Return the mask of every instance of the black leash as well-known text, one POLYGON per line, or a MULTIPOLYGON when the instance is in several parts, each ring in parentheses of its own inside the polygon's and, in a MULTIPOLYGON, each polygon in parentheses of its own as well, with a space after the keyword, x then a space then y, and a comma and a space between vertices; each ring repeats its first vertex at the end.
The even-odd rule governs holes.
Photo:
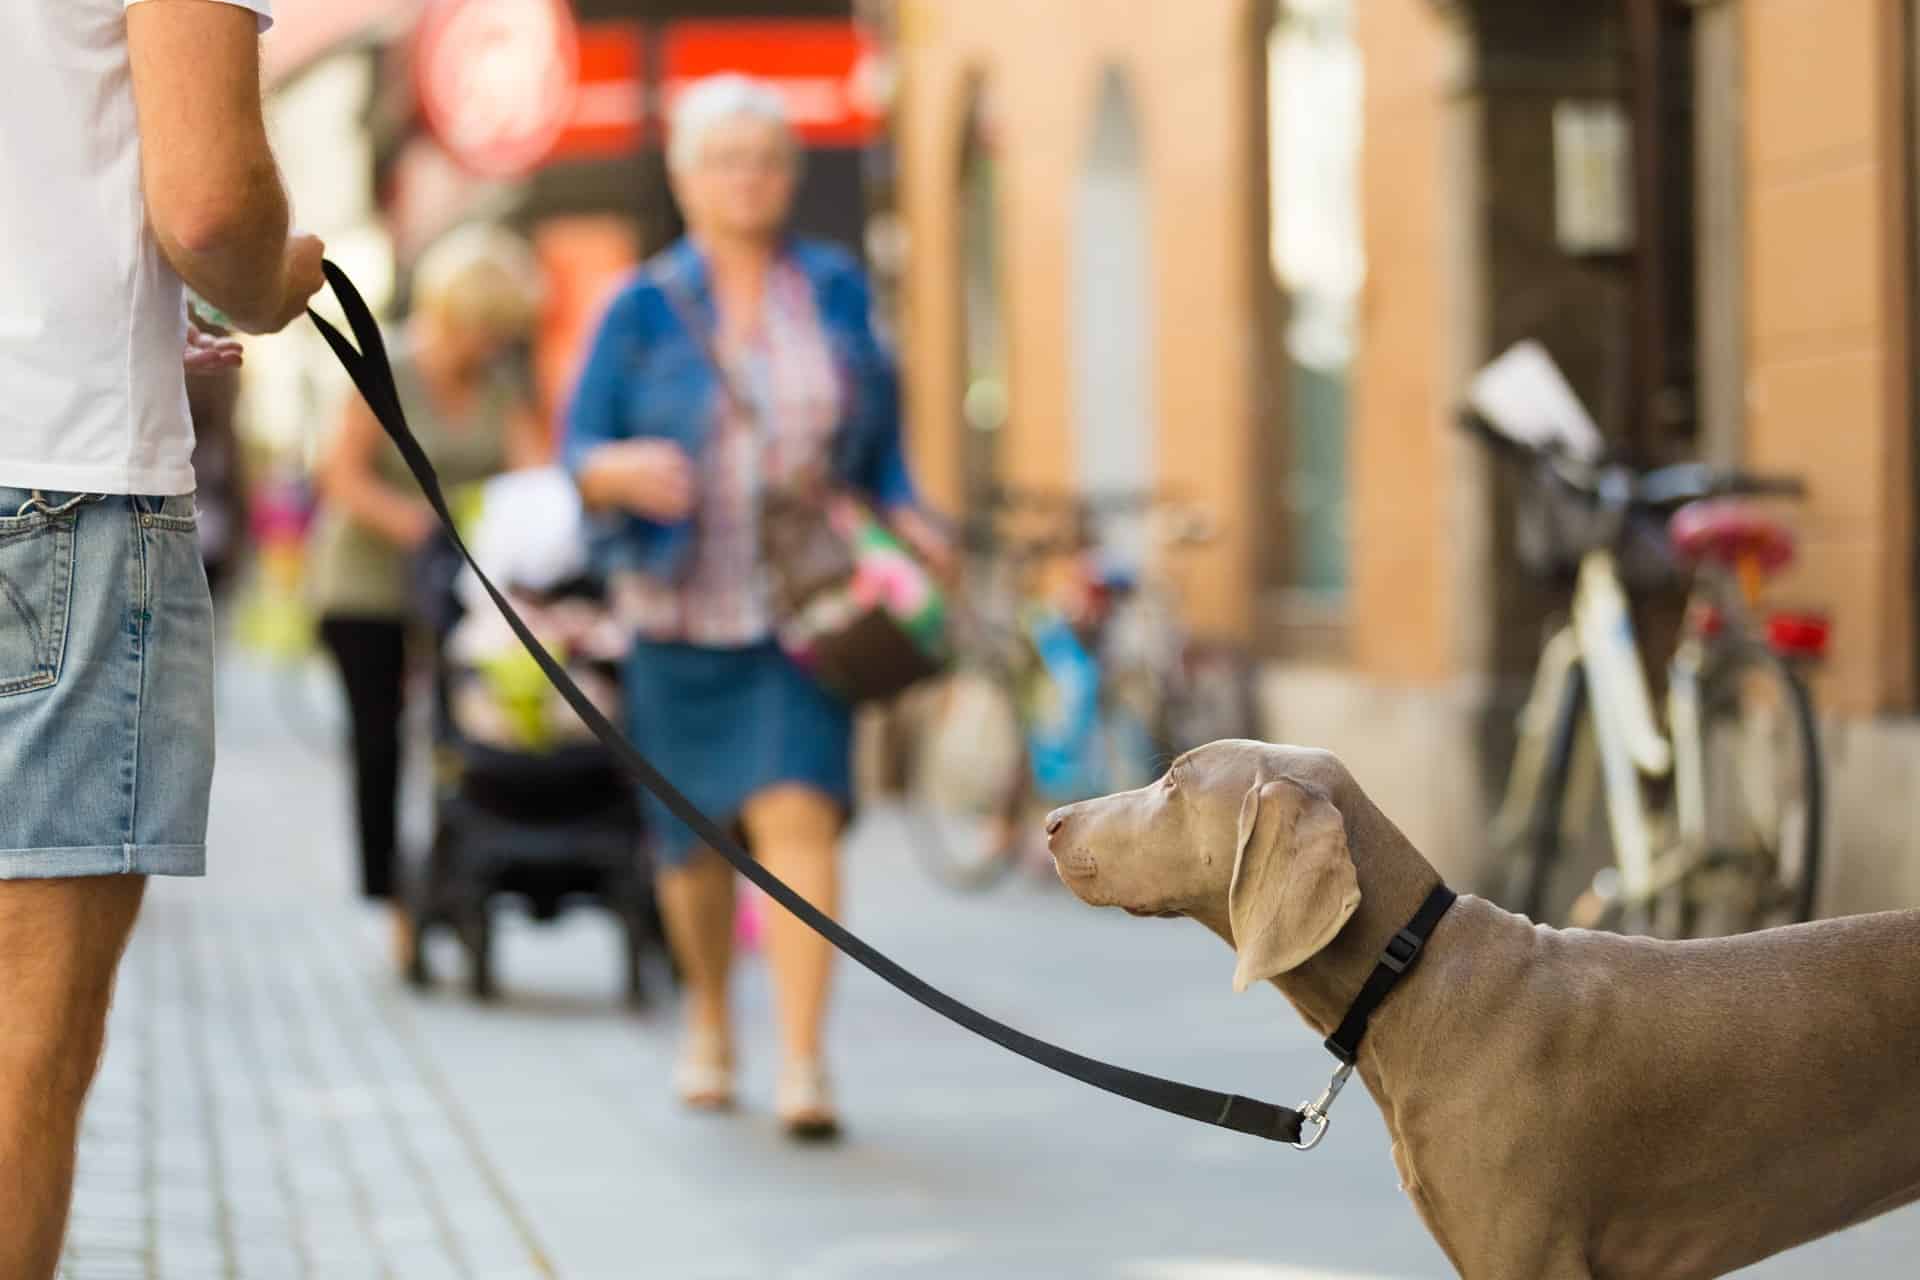
POLYGON ((329 261, 324 270, 359 345, 354 347, 328 321, 309 311, 309 315, 400 452, 455 545, 513 631, 562 696, 621 764, 704 842, 767 895, 847 955, 897 989, 960 1026, 1024 1058, 1093 1087, 1175 1115, 1268 1140, 1300 1144, 1303 1113, 1288 1108, 1166 1080, 1082 1056, 1013 1029, 931 986, 832 920, 754 860, 670 783, 581 691, 474 560, 457 531, 434 468, 406 422, 381 334, 369 307, 342 271, 329 261))

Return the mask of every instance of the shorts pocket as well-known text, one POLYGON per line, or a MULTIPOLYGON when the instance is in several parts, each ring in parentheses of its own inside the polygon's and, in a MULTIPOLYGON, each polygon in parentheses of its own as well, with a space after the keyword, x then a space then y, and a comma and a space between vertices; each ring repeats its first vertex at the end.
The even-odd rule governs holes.
POLYGON ((58 682, 65 654, 72 587, 76 515, 72 512, 57 514, 39 512, 0 520, 0 698, 50 688, 58 682))

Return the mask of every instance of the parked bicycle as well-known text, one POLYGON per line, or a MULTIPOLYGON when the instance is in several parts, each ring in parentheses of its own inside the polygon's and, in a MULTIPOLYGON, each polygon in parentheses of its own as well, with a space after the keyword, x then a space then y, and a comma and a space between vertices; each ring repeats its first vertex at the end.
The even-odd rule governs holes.
POLYGON ((1199 644, 1186 630, 1163 583, 1103 564, 1101 527, 1110 520, 1142 519, 1158 547, 1194 546, 1211 538, 1211 529, 1194 512, 1141 495, 1072 496, 1001 491, 962 532, 966 566, 956 617, 957 670, 925 696, 917 742, 912 823, 916 846, 933 875, 952 887, 976 891, 997 884, 1021 864, 1045 807, 1146 784, 1178 751, 1218 737, 1249 736, 1253 721, 1251 668, 1239 656, 1199 644), (1064 582, 1050 593, 1041 582, 1048 569, 1064 568, 1064 582))
POLYGON ((1613 858, 1575 902, 1569 923, 1676 937, 1712 936, 1808 919, 1814 915, 1821 866, 1824 781, 1819 736, 1804 668, 1824 657, 1829 627, 1820 616, 1768 608, 1764 588, 1794 558, 1794 534, 1753 499, 1802 496, 1800 481, 1689 464, 1642 472, 1527 441, 1471 410, 1462 421, 1506 455, 1529 465, 1535 548, 1555 548, 1564 566, 1576 566, 1572 613, 1549 635, 1520 720, 1517 750, 1494 832, 1507 860, 1509 906, 1539 919, 1567 840, 1590 811, 1596 785, 1604 805, 1613 858), (1664 729, 1658 722, 1634 630, 1629 590, 1675 582, 1689 591, 1683 631, 1669 665, 1664 729))

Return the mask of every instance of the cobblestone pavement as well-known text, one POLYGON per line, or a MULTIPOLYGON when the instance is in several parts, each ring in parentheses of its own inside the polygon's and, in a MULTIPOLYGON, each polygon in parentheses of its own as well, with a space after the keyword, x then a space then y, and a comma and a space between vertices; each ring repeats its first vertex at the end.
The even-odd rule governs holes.
MULTIPOLYGON (((844 978, 835 1018, 835 1064, 853 1139, 835 1151, 800 1151, 781 1141, 769 1116, 772 1022, 760 966, 742 967, 743 1111, 729 1118, 687 1116, 666 1095, 674 1039, 667 1010, 638 1018, 620 1012, 617 934, 592 912, 546 928, 509 920, 501 937, 502 1002, 479 1009, 452 987, 419 998, 385 969, 385 930, 349 895, 344 783, 323 731, 332 709, 243 667, 226 672, 210 879, 155 884, 123 970, 107 1059, 86 1120, 67 1280, 438 1280, 448 1278, 916 1280, 1035 1277, 1117 1280, 1412 1280, 1448 1272, 1398 1190, 1378 1113, 1357 1093, 1344 1102, 1327 1145, 1310 1157, 1154 1115, 1053 1078, 943 1024, 860 972, 844 978)), ((1328 1063, 1281 1001, 1230 994, 1230 961, 1204 931, 1089 912, 1037 881, 972 899, 939 893, 901 852, 899 825, 881 813, 866 822, 852 852, 850 915, 856 928, 951 990, 1020 1026, 1145 1070, 1287 1101, 1318 1091, 1328 1063)), ((1920 1244, 1920 1211, 1907 1210, 1752 1270, 1754 1278, 1910 1276, 1920 1244)))
POLYGON ((532 1232, 444 1089, 397 984, 372 977, 377 936, 328 857, 345 848, 332 764, 283 735, 272 697, 247 679, 230 678, 223 690, 222 753, 213 838, 214 875, 206 881, 156 881, 123 965, 106 1058, 84 1121, 76 1205, 63 1272, 69 1279, 288 1280, 305 1277, 529 1280, 553 1275, 532 1232))
POLYGON ((182 1280, 219 1276, 272 1280, 295 1277, 530 1278, 550 1275, 525 1224, 434 1078, 434 1069, 391 993, 371 987, 341 948, 337 916, 290 903, 250 910, 165 892, 157 897, 128 958, 112 1029, 113 1045, 85 1122, 78 1207, 67 1251, 70 1280, 135 1276, 182 1280))

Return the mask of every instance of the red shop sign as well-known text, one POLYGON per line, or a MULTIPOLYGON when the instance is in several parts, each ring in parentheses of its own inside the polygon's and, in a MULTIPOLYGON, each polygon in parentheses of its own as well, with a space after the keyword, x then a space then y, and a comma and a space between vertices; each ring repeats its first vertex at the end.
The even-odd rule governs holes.
POLYGON ((645 138, 644 39, 639 22, 584 23, 579 34, 579 80, 573 111, 568 124, 547 158, 552 161, 581 160, 626 155, 638 150, 645 138))
POLYGON ((566 0, 431 0, 417 28, 413 74, 430 131, 461 165, 482 178, 510 179, 532 172, 548 157, 573 120, 580 81, 579 33, 566 0))
POLYGON ((669 112, 678 93, 694 80, 725 72, 743 73, 767 81, 782 93, 802 141, 815 146, 858 146, 871 141, 878 132, 882 110, 875 82, 879 73, 878 52, 853 23, 832 20, 717 20, 678 22, 667 27, 663 52, 665 98, 669 112))

